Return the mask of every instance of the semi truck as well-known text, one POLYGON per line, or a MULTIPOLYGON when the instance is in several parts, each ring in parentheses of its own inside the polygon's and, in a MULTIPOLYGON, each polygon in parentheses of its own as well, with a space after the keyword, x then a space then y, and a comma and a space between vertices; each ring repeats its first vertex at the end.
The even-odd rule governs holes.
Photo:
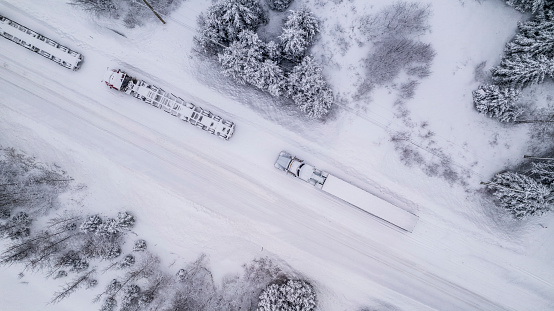
POLYGON ((385 221, 408 232, 412 232, 418 222, 419 216, 398 207, 346 181, 306 163, 302 160, 282 150, 275 163, 276 168, 308 183, 324 192, 340 199, 361 210, 385 221))
POLYGON ((203 130, 221 138, 227 140, 233 135, 235 128, 235 124, 202 108, 184 100, 183 99, 165 91, 159 87, 149 84, 144 81, 131 76, 119 69, 112 69, 108 68, 104 81, 110 88, 123 92, 143 101, 203 130))

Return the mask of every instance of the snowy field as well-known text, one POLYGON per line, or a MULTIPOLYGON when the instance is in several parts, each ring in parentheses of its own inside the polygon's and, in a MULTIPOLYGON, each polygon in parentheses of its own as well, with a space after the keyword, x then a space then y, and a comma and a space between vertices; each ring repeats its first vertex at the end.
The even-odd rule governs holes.
MULTIPOLYGON (((79 183, 87 184, 86 197, 72 208, 112 214, 123 209, 134 212, 138 224, 133 232, 146 239, 166 266, 195 259, 201 252, 207 253, 216 280, 240 270, 241 265, 256 257, 269 256, 287 263, 317 287, 320 310, 356 310, 364 305, 379 310, 554 310, 554 214, 516 222, 483 199, 479 182, 488 180, 493 174, 519 162, 529 147, 526 127, 506 127, 473 111, 471 92, 479 85, 475 68, 484 62, 486 71, 499 62, 504 45, 515 33, 517 21, 528 18, 496 0, 421 1, 431 4, 430 30, 419 38, 436 49, 430 76, 420 81, 413 97, 404 101, 407 117, 398 117, 396 86, 379 87, 356 97, 362 77, 360 62, 370 54, 369 44, 360 44, 356 23, 362 15, 373 14, 392 2, 296 0, 290 9, 306 4, 322 21, 323 31, 312 52, 324 65, 324 72, 341 104, 325 123, 304 120, 296 113, 281 108, 273 99, 253 89, 240 87, 220 75, 212 64, 197 60, 190 51, 197 17, 211 2, 187 0, 168 18, 165 26, 153 20, 142 27, 127 30, 117 22, 95 18, 60 0, 1 0, 1 14, 85 55, 81 70, 72 72, 0 37, 0 146, 13 147, 46 162, 57 163, 79 183), (273 168, 273 162, 283 149, 402 208, 420 216, 413 233, 404 232, 273 168), (236 123, 235 135, 228 142, 210 135, 129 96, 109 89, 102 81, 107 67, 122 69, 236 123), (406 167, 391 140, 391 134, 408 131, 422 158, 406 167), (456 174, 429 177, 421 163, 438 163, 444 155, 456 174), (432 142, 423 137, 426 131, 434 132, 432 142)), ((0 310, 97 310, 98 306, 91 303, 95 291, 80 291, 58 305, 47 304, 59 283, 35 272, 18 279, 21 266, 0 267, 0 310)), ((544 90, 539 89, 527 96, 544 97, 544 90)))

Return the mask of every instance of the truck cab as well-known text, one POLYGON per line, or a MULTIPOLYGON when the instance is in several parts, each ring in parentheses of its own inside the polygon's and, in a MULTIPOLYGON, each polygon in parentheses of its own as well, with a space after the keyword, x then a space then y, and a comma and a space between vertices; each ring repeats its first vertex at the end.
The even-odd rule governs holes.
POLYGON ((321 171, 310 165, 305 163, 304 161, 295 157, 284 151, 282 151, 279 155, 278 159, 275 163, 275 167, 292 175, 319 188, 322 187, 328 175, 328 173, 321 171))

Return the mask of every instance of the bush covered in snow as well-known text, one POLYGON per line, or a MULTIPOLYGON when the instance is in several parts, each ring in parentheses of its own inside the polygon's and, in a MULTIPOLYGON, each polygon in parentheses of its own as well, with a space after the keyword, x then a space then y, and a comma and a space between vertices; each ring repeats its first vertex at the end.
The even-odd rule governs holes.
POLYGON ((435 54, 430 44, 425 43, 408 39, 402 39, 390 38, 377 43, 373 52, 367 59, 367 69, 372 82, 380 85, 391 82, 404 70, 410 75, 420 78, 424 78, 430 74, 430 66, 435 54))
MULTIPOLYGON (((371 46, 370 52, 364 63, 367 74, 367 80, 360 84, 359 93, 363 94, 369 91, 376 85, 384 85, 397 82, 401 73, 405 71, 412 86, 411 92, 415 92, 416 80, 427 77, 430 73, 431 64, 436 53, 429 43, 422 42, 419 37, 430 29, 428 22, 431 12, 430 5, 424 5, 414 2, 398 1, 385 7, 375 14, 360 17, 359 29, 371 46)), ((399 82, 405 85, 410 82, 399 82)))
POLYGON ((385 38, 411 38, 415 35, 419 35, 430 29, 430 27, 427 21, 431 14, 430 5, 425 5, 415 2, 398 1, 386 7, 375 15, 366 16, 361 18, 360 25, 360 29, 370 40, 379 41, 385 38))
POLYGON ((308 282, 301 280, 288 280, 283 283, 273 284, 269 285, 260 295, 258 304, 257 311, 274 311, 278 310, 283 311, 310 311, 315 309, 316 305, 316 295, 314 289, 308 282))

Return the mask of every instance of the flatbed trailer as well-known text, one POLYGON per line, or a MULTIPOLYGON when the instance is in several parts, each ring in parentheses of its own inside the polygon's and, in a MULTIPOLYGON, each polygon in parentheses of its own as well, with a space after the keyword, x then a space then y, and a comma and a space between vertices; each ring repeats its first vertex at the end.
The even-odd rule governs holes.
POLYGON ((38 54, 68 69, 75 70, 79 69, 83 60, 83 55, 73 50, 22 25, 1 15, 0 16, 0 36, 1 36, 38 54))
POLYGON ((104 81, 110 88, 123 92, 130 95, 166 112, 209 133, 217 136, 228 141, 233 134, 235 129, 234 123, 193 104, 158 87, 131 76, 119 69, 108 69, 104 81))

